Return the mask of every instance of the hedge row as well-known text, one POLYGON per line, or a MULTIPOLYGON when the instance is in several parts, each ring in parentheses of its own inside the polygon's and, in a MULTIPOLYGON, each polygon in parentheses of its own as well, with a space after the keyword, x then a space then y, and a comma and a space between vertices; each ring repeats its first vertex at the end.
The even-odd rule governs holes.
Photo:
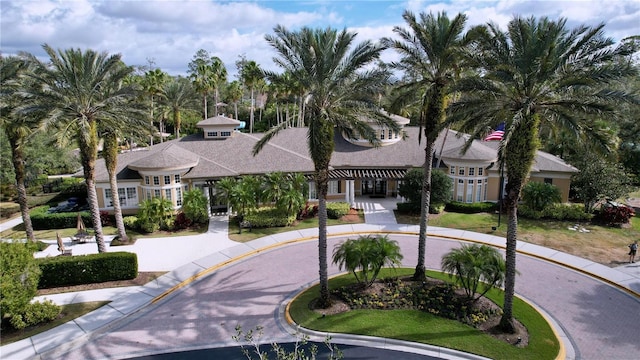
POLYGON ((338 219, 348 214, 351 208, 350 204, 346 202, 327 202, 326 205, 328 218, 333 219, 338 219))
POLYGON ((105 253, 75 256, 60 256, 36 259, 42 272, 38 285, 38 289, 85 284, 97 283, 111 281, 135 279, 138 275, 138 263, 136 254, 127 252, 111 252, 105 253))
MULTIPOLYGON (((397 208, 398 212, 405 214, 419 215, 421 212, 421 204, 413 202, 404 202, 402 203, 397 203, 397 208)), ((438 214, 442 212, 445 208, 445 204, 440 204, 436 203, 431 205, 429 211, 430 214, 438 214)))
POLYGON ((518 216, 522 216, 522 217, 536 220, 541 219, 550 219, 562 221, 564 220, 569 221, 587 221, 592 219, 593 215, 584 212, 584 206, 577 204, 553 204, 540 211, 533 210, 524 204, 518 205, 518 216))
POLYGON ((445 205, 445 210, 449 212, 453 212, 470 214, 488 212, 492 212, 498 209, 497 204, 489 202, 473 203, 454 202, 450 202, 445 205))
POLYGON ((277 227, 283 227, 288 226, 294 223, 296 219, 296 215, 287 216, 286 214, 280 211, 275 208, 260 208, 254 213, 245 215, 243 220, 250 222, 252 227, 256 228, 277 227))
MULTIPOLYGON (((68 228, 75 228, 77 224, 77 212, 52 213, 48 213, 49 206, 45 205, 45 206, 35 208, 30 213, 32 224, 34 230, 42 230, 68 228)), ((88 227, 92 227, 92 222, 90 214, 87 210, 80 213, 84 223, 88 227)))

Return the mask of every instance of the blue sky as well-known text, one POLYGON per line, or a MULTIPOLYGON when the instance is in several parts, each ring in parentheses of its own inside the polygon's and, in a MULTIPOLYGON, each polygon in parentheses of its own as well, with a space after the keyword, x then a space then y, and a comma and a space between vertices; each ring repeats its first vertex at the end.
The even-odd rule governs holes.
MULTIPOLYGON (((235 62, 240 55, 257 62, 264 68, 276 70, 271 60, 274 55, 263 37, 279 24, 293 30, 303 26, 345 28, 358 33, 359 40, 369 39, 377 40, 385 36, 393 36, 393 26, 404 26, 401 14, 406 8, 416 13, 446 11, 450 17, 460 12, 467 14, 469 26, 492 21, 504 27, 514 15, 558 18, 566 17, 569 25, 606 23, 605 32, 616 40, 632 35, 640 35, 640 0, 575 0, 571 1, 519 0, 410 0, 406 1, 374 0, 256 1, 164 0, 0 0, 0 52, 5 56, 25 50, 45 60, 41 45, 46 43, 57 49, 82 48, 121 54, 128 65, 146 65, 150 61, 157 67, 173 75, 185 75, 189 62, 198 49, 204 49, 224 60, 232 81, 236 73, 235 62)), ((388 51, 383 54, 383 60, 394 60, 395 53, 388 51)))

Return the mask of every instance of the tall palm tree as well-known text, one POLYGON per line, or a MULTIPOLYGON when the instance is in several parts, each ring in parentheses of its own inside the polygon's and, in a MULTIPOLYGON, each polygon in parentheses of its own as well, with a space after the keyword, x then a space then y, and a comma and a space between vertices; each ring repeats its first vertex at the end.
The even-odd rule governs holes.
POLYGON ((205 62, 200 62, 196 67, 195 72, 190 75, 193 84, 197 92, 202 95, 203 111, 204 119, 208 119, 208 111, 207 98, 213 87, 211 81, 211 68, 205 62))
POLYGON ((255 100, 254 95, 255 90, 259 84, 260 80, 264 78, 263 72, 255 61, 247 61, 241 70, 240 76, 245 86, 249 89, 251 98, 250 109, 250 119, 249 132, 252 133, 253 132, 254 122, 255 100))
POLYGON ((451 105, 452 121, 461 121, 461 130, 473 134, 466 145, 485 134, 488 128, 505 122, 505 133, 499 148, 499 162, 504 165, 508 176, 505 202, 508 220, 506 245, 506 270, 504 312, 500 325, 505 331, 514 331, 512 313, 516 269, 517 219, 518 200, 540 144, 538 132, 542 125, 570 129, 578 143, 588 138, 592 144, 601 144, 604 148, 609 140, 590 130, 589 123, 597 116, 616 117, 616 102, 632 100, 628 93, 607 89, 609 85, 631 76, 637 76, 636 70, 629 64, 613 63, 615 59, 633 52, 631 47, 623 45, 615 47, 612 39, 604 37, 603 24, 593 27, 581 26, 568 30, 565 19, 556 20, 516 17, 509 22, 506 32, 493 23, 470 30, 478 35, 470 58, 479 71, 476 77, 465 79, 459 83, 461 98, 451 105))
POLYGON ((232 81, 227 88, 227 99, 234 104, 234 109, 235 119, 238 120, 238 102, 242 99, 243 93, 242 86, 239 81, 232 81))
POLYGON ((195 98, 193 88, 190 83, 183 78, 177 78, 167 83, 163 90, 164 97, 163 102, 169 108, 174 126, 176 138, 180 138, 181 121, 181 117, 184 112, 194 110, 197 104, 195 98))
POLYGON ((132 86, 118 86, 134 70, 129 67, 121 66, 121 56, 98 53, 92 50, 69 49, 56 51, 48 45, 43 45, 50 58, 50 65, 45 64, 32 57, 33 61, 38 63, 38 68, 33 76, 35 81, 41 84, 41 91, 34 91, 30 94, 33 98, 36 105, 32 110, 46 110, 45 124, 61 139, 73 138, 78 143, 87 189, 88 200, 99 253, 106 251, 95 184, 95 168, 97 157, 99 130, 117 125, 126 115, 132 101, 136 99, 137 93, 132 86))
MULTIPOLYGON (((344 30, 303 28, 296 32, 292 32, 279 25, 274 28, 275 35, 265 35, 267 41, 280 56, 274 59, 276 64, 292 74, 304 89, 309 100, 308 109, 308 125, 307 138, 309 151, 315 168, 315 181, 317 185, 319 202, 319 235, 318 246, 319 254, 320 306, 327 307, 331 302, 329 297, 327 267, 327 224, 326 201, 329 177, 329 166, 334 147, 334 133, 340 132, 353 139, 355 132, 375 145, 380 144, 374 131, 362 118, 367 117, 375 120, 380 124, 399 131, 399 126, 390 119, 379 112, 371 98, 388 82, 389 73, 378 68, 366 68, 378 59, 384 47, 369 41, 363 42, 352 47, 356 34, 344 30)), ((258 153, 266 143, 287 126, 286 122, 269 130, 258 142, 254 148, 254 154, 258 153)))
POLYGON ((29 135, 38 127, 39 117, 21 114, 14 110, 25 100, 18 94, 28 86, 29 78, 22 75, 26 72, 32 70, 26 58, 22 57, 0 57, 0 126, 5 132, 9 141, 17 188, 18 200, 27 238, 30 242, 35 242, 35 238, 27 201, 27 195, 25 183, 24 146, 29 135))
MULTIPOLYGON (((163 97, 163 85, 167 82, 169 78, 168 74, 157 68, 158 69, 146 71, 142 80, 142 84, 145 92, 149 95, 150 99, 150 103, 151 125, 154 121, 155 100, 161 100, 163 97)), ((163 139, 162 135, 163 129, 162 130, 162 123, 159 128, 160 132, 160 139, 162 143, 163 139)), ((153 145, 153 133, 150 139, 150 145, 153 145)))
MULTIPOLYGON (((455 80, 460 66, 460 60, 465 44, 463 33, 467 15, 459 14, 450 20, 444 12, 437 15, 421 13, 418 20, 411 11, 404 11, 403 17, 410 29, 395 26, 393 32, 398 35, 400 40, 385 38, 383 42, 401 54, 401 61, 392 65, 398 69, 405 70, 409 76, 409 80, 397 88, 392 111, 410 105, 416 105, 419 113, 419 126, 424 131, 425 143, 425 160, 423 164, 424 176, 422 186, 421 212, 418 245, 418 262, 412 279, 420 281, 425 279, 426 236, 428 223, 428 216, 431 197, 431 176, 436 139, 444 128, 445 120, 446 97, 452 90, 451 86, 455 80)), ((422 130, 418 141, 422 139, 422 130)))
MULTIPOLYGON (((129 90, 132 94, 128 106, 120 106, 113 108, 111 115, 115 121, 100 122, 100 133, 102 133, 103 143, 103 149, 102 154, 108 174, 111 194, 111 200, 114 211, 115 222, 119 240, 126 243, 129 239, 126 233, 120 201, 120 195, 117 180, 117 170, 119 147, 119 139, 125 131, 135 137, 142 136, 153 132, 153 127, 148 123, 147 110, 143 103, 136 100, 135 97, 139 97, 136 92, 140 92, 138 87, 135 86, 129 90)), ((120 91, 126 82, 124 81, 107 84, 114 86, 111 88, 105 87, 104 95, 108 97, 111 93, 120 91)))
POLYGON ((215 109, 215 116, 219 115, 218 114, 219 92, 220 86, 227 81, 227 71, 225 66, 223 62, 220 58, 216 57, 212 57, 210 65, 210 72, 212 88, 214 93, 215 109))

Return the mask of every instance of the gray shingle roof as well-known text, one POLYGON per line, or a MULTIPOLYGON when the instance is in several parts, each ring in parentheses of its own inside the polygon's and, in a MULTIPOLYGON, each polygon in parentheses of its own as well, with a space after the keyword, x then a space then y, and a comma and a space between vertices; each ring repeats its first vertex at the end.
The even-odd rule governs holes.
MULTIPOLYGON (((140 175, 134 170, 141 170, 179 166, 183 168, 185 164, 191 164, 191 168, 183 174, 183 178, 198 179, 213 179, 222 177, 261 174, 275 171, 311 173, 315 170, 307 146, 307 128, 290 128, 282 131, 263 147, 255 157, 252 153, 253 147, 264 134, 250 134, 237 132, 231 137, 224 140, 204 140, 202 133, 155 145, 147 150, 121 153, 118 158, 118 179, 139 179, 140 175)), ((374 148, 355 145, 343 139, 339 133, 335 135, 335 148, 330 164, 333 169, 403 169, 423 166, 425 139, 418 144, 418 127, 405 127, 407 138, 391 145, 374 148)), ((533 171, 576 172, 575 168, 555 156, 538 151, 533 171)), ((475 141, 466 156, 470 159, 486 161, 496 158, 498 142, 475 141)), ((458 153, 465 139, 450 129, 441 156, 453 156, 458 153)), ((103 160, 99 160, 96 169, 96 180, 100 182, 109 181, 103 160)), ((444 138, 444 131, 436 141, 436 156, 439 154, 444 138)))
POLYGON ((221 115, 219 115, 199 121, 196 125, 197 127, 208 126, 224 125, 226 126, 230 125, 232 126, 236 126, 240 125, 240 121, 221 115))
POLYGON ((174 143, 168 143, 169 145, 162 147, 158 147, 158 151, 153 151, 147 156, 130 163, 129 167, 135 170, 149 170, 156 169, 160 170, 187 169, 197 165, 200 157, 197 155, 181 147, 174 143))

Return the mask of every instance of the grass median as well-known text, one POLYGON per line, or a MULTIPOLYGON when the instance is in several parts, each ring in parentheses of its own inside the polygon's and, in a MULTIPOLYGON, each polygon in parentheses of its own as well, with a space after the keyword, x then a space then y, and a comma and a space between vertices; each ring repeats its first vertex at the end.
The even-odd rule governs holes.
MULTIPOLYGON (((444 347, 496 359, 555 359, 561 350, 559 340, 543 316, 527 303, 516 297, 514 301, 513 314, 527 328, 529 335, 529 342, 527 347, 517 347, 490 336, 471 326, 452 320, 436 316, 426 312, 415 310, 353 310, 337 314, 323 316, 310 308, 309 304, 318 295, 318 285, 304 291, 292 301, 289 307, 289 313, 294 322, 304 328, 325 332, 356 334, 396 339, 444 347)), ((350 273, 331 279, 329 285, 332 290, 356 282, 350 273)), ((380 277, 409 275, 413 273, 413 269, 384 269, 380 277)), ((485 296, 502 307, 503 292, 495 288, 485 296)), ((449 281, 447 274, 428 271, 427 276, 449 281)))

